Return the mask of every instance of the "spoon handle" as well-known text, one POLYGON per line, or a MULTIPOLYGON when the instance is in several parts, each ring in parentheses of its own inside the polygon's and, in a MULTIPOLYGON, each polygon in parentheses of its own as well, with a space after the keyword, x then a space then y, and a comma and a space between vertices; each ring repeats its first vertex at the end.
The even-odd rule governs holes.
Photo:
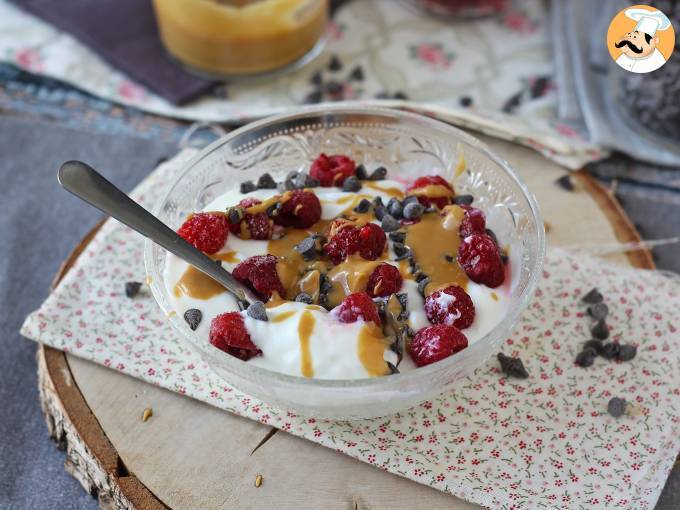
POLYGON ((63 188, 91 205, 143 235, 198 269, 218 282, 236 297, 242 309, 247 307, 247 303, 258 299, 251 291, 233 278, 231 274, 202 252, 187 242, 175 232, 124 193, 90 166, 80 161, 68 161, 61 166, 58 173, 58 179, 63 188))

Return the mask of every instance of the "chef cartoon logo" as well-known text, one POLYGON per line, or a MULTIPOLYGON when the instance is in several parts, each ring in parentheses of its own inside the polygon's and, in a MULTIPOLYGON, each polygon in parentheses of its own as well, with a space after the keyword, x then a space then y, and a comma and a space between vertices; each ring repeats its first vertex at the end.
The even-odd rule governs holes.
POLYGON ((607 47, 611 56, 620 67, 628 71, 636 73, 648 73, 656 70, 663 66, 670 57, 675 45, 675 35, 673 27, 669 19, 664 13, 653 7, 645 5, 636 5, 620 11, 611 21, 607 34, 607 47))

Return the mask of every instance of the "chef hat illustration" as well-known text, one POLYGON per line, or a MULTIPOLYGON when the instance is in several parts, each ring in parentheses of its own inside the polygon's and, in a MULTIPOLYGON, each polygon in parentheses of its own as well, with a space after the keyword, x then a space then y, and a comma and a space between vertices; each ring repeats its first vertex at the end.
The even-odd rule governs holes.
POLYGON ((629 18, 637 21, 637 23, 634 30, 654 36, 657 30, 665 30, 669 28, 671 23, 668 17, 662 12, 658 10, 652 11, 639 8, 630 8, 625 11, 625 15, 629 18))

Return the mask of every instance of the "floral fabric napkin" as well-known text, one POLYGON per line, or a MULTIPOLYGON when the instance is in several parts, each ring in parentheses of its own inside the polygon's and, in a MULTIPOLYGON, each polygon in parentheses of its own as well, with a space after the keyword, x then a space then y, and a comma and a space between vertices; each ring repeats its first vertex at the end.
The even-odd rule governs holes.
POLYGON ((0 0, 0 33, 13 36, 0 37, 0 60, 12 63, 33 73, 46 75, 72 84, 97 96, 153 113, 198 121, 242 123, 246 120, 286 111, 301 105, 326 101, 345 101, 355 104, 392 106, 422 110, 441 119, 526 145, 570 168, 580 168, 587 162, 603 158, 606 153, 557 118, 557 97, 545 2, 538 0, 507 2, 509 8, 495 16, 473 21, 446 22, 417 14, 403 3, 392 0, 351 1, 339 7, 329 28, 327 48, 319 59, 299 71, 278 79, 256 83, 220 85, 211 93, 183 106, 173 105, 116 69, 71 36, 28 14, 5 0, 0 0))
MULTIPOLYGON (((124 295, 125 281, 145 279, 141 237, 116 221, 108 220, 43 306, 28 317, 21 331, 24 336, 239 415, 265 423, 329 447, 386 470, 490 508, 653 509, 680 448, 680 280, 676 275, 617 267, 584 255, 552 248, 533 300, 502 349, 506 354, 520 356, 531 375, 527 380, 506 379, 493 358, 460 383, 454 390, 401 413, 383 418, 351 422, 319 420, 274 409, 241 393, 213 373, 177 335, 147 290, 131 300, 124 295), (599 358, 587 369, 576 367, 572 361, 589 335, 590 321, 579 298, 595 285, 601 290, 609 307, 613 339, 638 345, 637 358, 621 364, 599 358), (632 413, 616 419, 606 414, 607 402, 615 395, 632 402, 632 413)), ((134 198, 150 209, 192 152, 188 150, 161 166, 135 190, 134 198)))

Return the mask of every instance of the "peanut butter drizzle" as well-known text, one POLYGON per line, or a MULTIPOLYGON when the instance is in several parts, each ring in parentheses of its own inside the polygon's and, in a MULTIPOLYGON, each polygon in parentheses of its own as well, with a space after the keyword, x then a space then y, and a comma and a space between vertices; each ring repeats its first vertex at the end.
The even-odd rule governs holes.
POLYGON ((388 347, 389 343, 380 330, 374 323, 364 325, 360 331, 357 343, 357 355, 368 375, 372 377, 385 375, 389 373, 389 369, 383 357, 385 349, 388 347))
POLYGON ((295 314, 297 312, 294 310, 290 310, 279 314, 273 318, 271 320, 272 323, 276 323, 285 321, 286 320, 295 314))
POLYGON ((491 298, 495 301, 498 301, 499 299, 498 295, 495 292, 491 292, 490 294, 491 298))
POLYGON ((236 252, 232 251, 221 253, 216 253, 211 255, 211 258, 229 263, 239 263, 241 260, 236 256, 236 252))
POLYGON ((376 267, 384 261, 384 256, 377 260, 373 261, 368 261, 361 258, 358 254, 354 254, 341 264, 335 267, 328 272, 327 276, 332 286, 327 296, 327 303, 332 307, 339 305, 346 295, 356 292, 360 292, 366 290, 367 281, 370 275, 376 267))
POLYGON ((184 295, 197 299, 206 300, 227 291, 223 286, 193 266, 189 266, 182 275, 174 287, 173 292, 176 297, 180 297, 184 295))
POLYGON ((456 260, 450 262, 446 260, 445 255, 456 257, 460 240, 457 230, 447 230, 444 226, 445 218, 437 214, 424 214, 420 222, 410 226, 407 230, 406 243, 412 250, 416 262, 421 269, 431 280, 426 289, 426 295, 452 284, 466 288, 468 279, 465 273, 456 260))
POLYGON ((310 339, 315 326, 316 321, 313 315, 310 311, 306 310, 302 313, 298 326, 298 331, 300 342, 301 372, 304 377, 312 378, 314 375, 311 352, 310 339))
POLYGON ((432 198, 447 197, 451 197, 455 194, 451 189, 439 184, 432 184, 411 190, 407 193, 410 195, 422 196, 426 196, 432 198))
MULTIPOLYGON (((385 187, 370 181, 366 181, 362 183, 365 187, 386 193, 392 197, 395 197, 401 200, 404 196, 404 192, 400 189, 396 187, 385 187)), ((371 198, 370 196, 366 198, 371 198)))

